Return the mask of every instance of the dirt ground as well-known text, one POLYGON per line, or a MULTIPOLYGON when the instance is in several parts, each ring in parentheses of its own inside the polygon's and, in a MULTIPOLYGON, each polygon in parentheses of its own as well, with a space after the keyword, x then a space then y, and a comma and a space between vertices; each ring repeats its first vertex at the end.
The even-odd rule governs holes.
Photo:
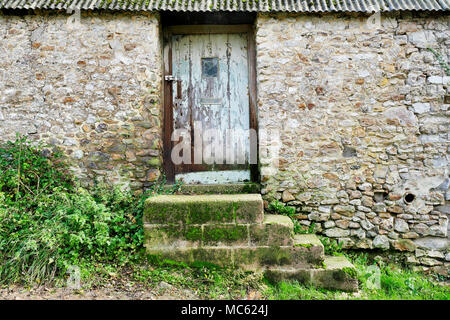
MULTIPOLYGON (((0 300, 197 300, 201 299, 196 293, 189 289, 178 288, 169 284, 161 281, 160 283, 151 288, 146 288, 142 286, 135 285, 131 286, 119 286, 103 287, 88 289, 79 289, 79 290, 67 288, 45 287, 46 286, 28 288, 23 286, 12 286, 0 288, 0 300)), ((263 299, 262 295, 257 291, 251 291, 244 299, 248 300, 263 299)), ((228 299, 228 297, 223 297, 223 299, 228 299)))
POLYGON ((44 287, 46 286, 29 288, 21 286, 13 286, 5 288, 0 288, 0 300, 196 300, 200 298, 192 291, 188 289, 180 289, 164 282, 162 282, 153 288, 146 288, 137 286, 123 287, 112 287, 110 288, 104 287, 84 290, 83 288, 79 290, 67 288, 44 287))

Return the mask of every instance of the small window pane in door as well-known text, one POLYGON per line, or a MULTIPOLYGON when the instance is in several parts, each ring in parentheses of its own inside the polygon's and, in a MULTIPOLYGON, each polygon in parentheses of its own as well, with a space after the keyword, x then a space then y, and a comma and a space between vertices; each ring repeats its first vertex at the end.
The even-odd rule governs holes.
POLYGON ((218 76, 218 58, 216 57, 214 58, 202 58, 202 77, 209 78, 218 76))

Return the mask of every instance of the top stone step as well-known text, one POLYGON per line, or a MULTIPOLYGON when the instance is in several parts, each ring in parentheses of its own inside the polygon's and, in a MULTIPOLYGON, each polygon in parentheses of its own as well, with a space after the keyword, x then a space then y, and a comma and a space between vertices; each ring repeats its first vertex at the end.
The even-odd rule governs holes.
POLYGON ((160 195, 152 197, 146 200, 144 214, 144 223, 149 224, 194 224, 198 225, 212 223, 261 223, 264 217, 263 208, 263 202, 260 194, 215 194, 213 195, 160 195))
MULTIPOLYGON (((253 183, 244 183, 222 184, 183 184, 176 194, 196 195, 194 194, 240 194, 259 193, 261 188, 259 184, 251 182, 253 183)), ((166 190, 173 190, 174 185, 167 185, 163 188, 166 190)))

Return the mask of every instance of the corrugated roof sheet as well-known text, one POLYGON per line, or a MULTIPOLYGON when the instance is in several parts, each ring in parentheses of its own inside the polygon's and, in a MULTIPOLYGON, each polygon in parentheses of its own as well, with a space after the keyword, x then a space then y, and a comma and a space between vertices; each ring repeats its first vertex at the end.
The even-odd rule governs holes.
POLYGON ((450 7, 450 0, 0 0, 0 9, 54 9, 52 10, 75 8, 87 10, 101 9, 135 11, 168 11, 191 12, 212 12, 216 11, 241 12, 363 12, 412 11, 448 11, 450 7))

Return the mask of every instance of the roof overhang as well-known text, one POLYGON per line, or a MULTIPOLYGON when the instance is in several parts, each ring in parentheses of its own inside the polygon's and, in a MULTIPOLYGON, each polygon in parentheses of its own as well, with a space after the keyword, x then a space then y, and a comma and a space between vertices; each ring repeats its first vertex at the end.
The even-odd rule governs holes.
POLYGON ((450 7, 450 0, 0 0, 0 9, 36 9, 59 10, 75 9, 86 10, 95 10, 150 11, 198 12, 294 12, 298 13, 343 12, 362 12, 367 13, 401 11, 448 11, 450 7))

